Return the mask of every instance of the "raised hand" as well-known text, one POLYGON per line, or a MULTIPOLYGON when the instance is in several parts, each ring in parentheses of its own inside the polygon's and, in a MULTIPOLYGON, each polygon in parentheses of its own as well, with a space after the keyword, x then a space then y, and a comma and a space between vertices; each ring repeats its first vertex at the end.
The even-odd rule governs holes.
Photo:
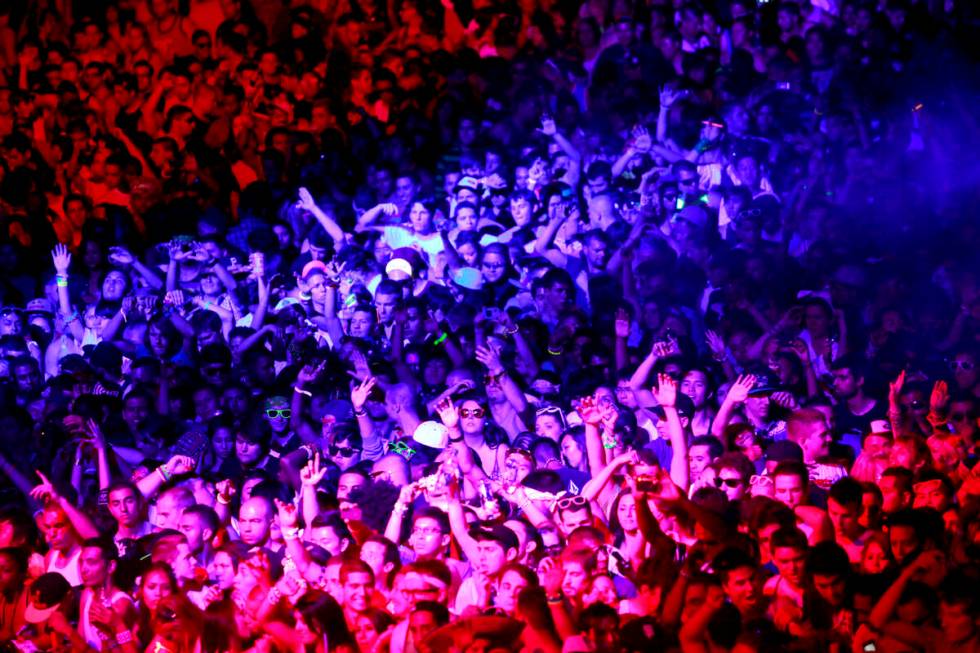
POLYGON ((327 467, 320 465, 320 452, 315 452, 313 458, 309 460, 300 472, 300 477, 302 485, 307 486, 316 486, 321 482, 327 471, 327 467))
POLYGON ((899 400, 905 381, 905 370, 902 370, 893 382, 889 383, 889 401, 891 407, 899 407, 899 400))
POLYGON ((593 395, 582 398, 577 408, 579 415, 586 424, 597 426, 602 423, 602 413, 593 395))
POLYGON ((553 137, 557 132, 557 127, 553 117, 545 113, 541 118, 541 126, 537 131, 548 137, 553 137))
POLYGON ((88 419, 85 424, 85 433, 89 436, 92 443, 96 449, 101 451, 106 448, 106 442, 104 434, 96 421, 92 419, 88 419))
POLYGON ((68 271, 71 262, 72 256, 66 245, 62 244, 57 244, 52 251, 52 258, 56 273, 59 275, 66 275, 68 271))
POLYGON ((541 578, 541 582, 547 596, 556 596, 561 589, 562 583, 564 577, 563 570, 560 560, 556 558, 545 558, 540 564, 538 569, 541 578))
POLYGON ((397 205, 393 203, 380 203, 377 207, 380 211, 386 215, 391 216, 397 215, 399 212, 397 205))
POLYGON ((360 411, 363 407, 368 399, 370 394, 376 383, 376 378, 369 375, 366 379, 352 389, 351 394, 351 401, 355 411, 360 411))
POLYGON ((171 457, 169 461, 165 465, 166 470, 172 475, 181 475, 190 473, 196 468, 196 461, 192 458, 188 456, 179 454, 171 457))
POLYGON ((459 421, 459 415, 458 410, 453 401, 447 396, 436 405, 436 410, 442 422, 447 428, 452 429, 458 425, 459 421))
POLYGON ((303 366, 297 375, 297 385, 303 387, 304 387, 314 382, 322 372, 326 365, 325 361, 315 366, 310 364, 303 366))
POLYGON ((660 406, 667 407, 672 407, 676 406, 677 392, 677 383, 673 378, 665 374, 659 374, 657 386, 654 393, 660 406))
POLYGON ((215 489, 217 494, 222 500, 225 503, 229 502, 234 495, 236 494, 237 490, 232 480, 227 479, 216 482, 215 489))
POLYGON ((652 139, 646 127, 642 125, 636 125, 632 131, 633 141, 632 146, 638 153, 648 153, 652 147, 652 139))
POLYGON ((36 475, 40 478, 41 482, 30 491, 30 496, 36 500, 46 503, 57 501, 59 497, 50 480, 39 470, 35 470, 36 475))
POLYGON ((712 330, 706 330, 705 334, 707 343, 710 349, 714 355, 719 356, 723 355, 726 350, 726 345, 723 338, 716 332, 712 330))
POLYGON ((298 196, 297 207, 309 211, 314 210, 317 206, 309 190, 305 187, 300 187, 298 191, 298 196))
POLYGON ((789 410, 795 410, 800 407, 793 394, 789 392, 774 392, 771 397, 773 402, 780 406, 789 410))
POLYGON ((486 346, 477 346, 475 352, 476 359, 487 368, 490 373, 496 375, 503 371, 503 367, 498 354, 492 347, 486 346))
POLYGON ((731 403, 740 404, 746 401, 751 390, 755 385, 756 381, 755 376, 751 375, 740 375, 729 389, 725 400, 731 403))
POLYGON ((135 261, 135 257, 125 247, 119 246, 110 247, 109 261, 114 264, 122 266, 131 266, 135 261))
POLYGON ((934 384, 930 397, 930 412, 938 416, 945 414, 949 401, 949 395, 947 383, 941 379, 934 384))
POLYGON ((296 528, 298 523, 298 512, 295 505, 290 503, 286 503, 275 497, 274 501, 278 511, 280 527, 281 529, 296 528))

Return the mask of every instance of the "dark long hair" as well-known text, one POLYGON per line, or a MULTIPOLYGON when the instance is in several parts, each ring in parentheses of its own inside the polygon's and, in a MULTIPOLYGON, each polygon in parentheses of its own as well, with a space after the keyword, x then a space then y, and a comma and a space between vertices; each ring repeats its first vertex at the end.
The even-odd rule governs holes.
POLYGON ((328 648, 324 653, 336 651, 342 647, 347 651, 359 652, 356 640, 348 628, 342 608, 328 593, 306 594, 295 606, 307 626, 320 637, 324 640, 328 648))

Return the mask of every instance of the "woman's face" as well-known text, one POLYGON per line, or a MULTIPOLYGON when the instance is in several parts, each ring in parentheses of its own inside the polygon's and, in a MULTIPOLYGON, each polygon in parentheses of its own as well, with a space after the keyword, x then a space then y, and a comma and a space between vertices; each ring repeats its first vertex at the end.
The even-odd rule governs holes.
POLYGON ((168 347, 168 341, 161 328, 156 325, 151 325, 147 331, 147 335, 149 347, 154 355, 158 357, 162 356, 168 347))
POLYGON ((468 400, 463 402, 460 408, 460 421, 461 429, 464 434, 482 434, 485 423, 485 409, 478 403, 472 400, 468 400))
POLYGON ((561 422, 554 414, 541 414, 536 417, 535 424, 535 431, 538 436, 546 437, 557 442, 563 429, 561 422))
POLYGON ((379 634, 371 620, 365 616, 356 617, 354 632, 360 650, 364 651, 372 649, 379 636, 379 634))
POLYGON ((467 266, 471 267, 475 267, 478 256, 478 251, 476 247, 473 243, 466 242, 461 244, 457 249, 457 251, 467 266))
POLYGON ((481 270, 484 280, 491 283, 497 282, 503 277, 506 270, 506 261, 499 253, 491 251, 484 254, 481 266, 481 270))
POLYGON ((172 595, 172 588, 169 579, 166 574, 158 570, 153 570, 144 577, 142 587, 142 595, 143 603, 151 612, 155 611, 161 600, 166 597, 172 595))
POLYGON ((231 430, 227 428, 223 427, 216 430, 212 438, 212 445, 215 454, 218 459, 223 460, 227 459, 234 453, 235 445, 235 439, 231 430))
POLYGON ((121 271, 111 271, 106 275, 102 285, 102 298, 111 301, 121 301, 126 288, 126 277, 121 271))
POLYGON ((886 570, 890 562, 886 553, 880 543, 872 539, 864 548, 861 562, 862 572, 868 574, 879 574, 886 570))
POLYGON ((103 330, 108 322, 107 318, 96 313, 94 306, 88 308, 85 313, 85 326, 97 335, 101 336, 103 330))
POLYGON ((424 205, 419 202, 415 202, 412 206, 410 210, 409 216, 413 231, 417 233, 426 234, 431 231, 432 225, 432 217, 430 212, 424 205))
POLYGON ((221 284, 216 274, 210 272, 203 275, 200 280, 201 287, 201 291, 205 296, 214 297, 220 294, 221 290, 221 284))
POLYGON ((578 469, 581 465, 584 457, 584 453, 581 448, 572 436, 566 436, 561 441, 561 447, 562 455, 567 466, 574 469, 578 469))
POLYGON ((249 441, 241 437, 236 437, 236 455, 239 461, 244 465, 252 465, 258 462, 261 457, 262 450, 260 445, 249 441))
POLYGON ((636 511, 636 507, 635 500, 632 494, 624 494, 617 507, 617 517, 621 526, 625 532, 629 533, 637 531, 638 526, 636 511))

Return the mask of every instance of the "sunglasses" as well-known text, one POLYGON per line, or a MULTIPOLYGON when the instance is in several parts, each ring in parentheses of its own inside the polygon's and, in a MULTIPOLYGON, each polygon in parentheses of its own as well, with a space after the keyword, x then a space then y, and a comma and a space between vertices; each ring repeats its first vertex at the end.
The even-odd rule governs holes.
POLYGON ((474 409, 462 409, 459 411, 460 417, 464 418, 468 418, 472 417, 478 419, 484 417, 485 413, 484 408, 476 408, 474 409))
POLYGON ((587 505, 588 501, 584 496, 578 495, 559 498, 556 503, 556 507, 559 511, 566 510, 570 508, 575 508, 587 505))
POLYGON ((291 409, 267 409, 266 414, 270 419, 279 418, 290 418, 291 414, 291 409))
POLYGON ((389 451, 400 455, 409 461, 417 452, 411 447, 403 441, 397 441, 390 446, 389 451))
POLYGON ((358 451, 352 447, 339 447, 331 445, 328 449, 330 455, 333 456, 348 457, 352 457, 358 451))
POLYGON ((963 361, 953 360, 948 363, 950 369, 956 371, 956 370, 971 371, 975 368, 975 363, 968 361, 963 361))
POLYGON ((730 478, 726 479, 718 477, 714 478, 714 485, 718 488, 725 486, 733 489, 740 487, 742 483, 741 479, 736 479, 730 478))

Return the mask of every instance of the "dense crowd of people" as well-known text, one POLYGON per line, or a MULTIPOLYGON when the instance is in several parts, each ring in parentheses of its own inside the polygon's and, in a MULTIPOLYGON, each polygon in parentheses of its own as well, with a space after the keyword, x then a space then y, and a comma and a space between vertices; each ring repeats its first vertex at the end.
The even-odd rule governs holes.
POLYGON ((0 9, 0 650, 225 653, 626 653, 645 651, 980 651, 980 434, 980 273, 978 247, 977 5, 958 0, 229 0, 8 0, 0 9))

